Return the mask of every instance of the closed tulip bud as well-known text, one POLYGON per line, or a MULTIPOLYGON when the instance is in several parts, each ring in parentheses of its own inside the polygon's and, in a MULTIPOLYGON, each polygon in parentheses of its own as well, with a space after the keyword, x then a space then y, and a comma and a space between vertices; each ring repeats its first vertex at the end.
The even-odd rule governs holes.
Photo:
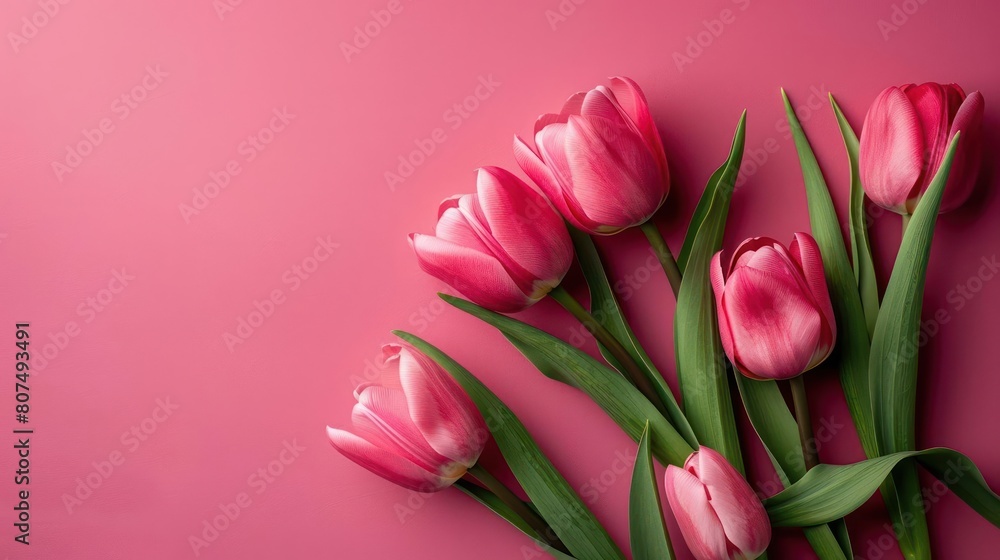
POLYGON ((451 286, 479 305, 498 312, 516 312, 531 306, 559 284, 573 262, 573 246, 564 222, 543 195, 506 170, 496 167, 485 167, 478 171, 477 193, 448 198, 441 204, 435 235, 410 234, 410 241, 422 269, 451 286))
POLYGON ((665 495, 688 547, 698 560, 751 560, 758 557, 766 550, 771 538, 771 526, 764 507, 747 482, 718 452, 703 446, 686 459, 683 469, 669 464, 665 477, 665 495))
POLYGON ((981 157, 981 126, 984 109, 984 97, 977 91, 967 95, 957 84, 926 83, 918 86, 912 84, 887 88, 876 99, 867 113, 860 140, 859 161, 862 184, 869 198, 881 207, 903 214, 912 214, 920 198, 937 172, 950 142, 957 132, 962 131, 939 211, 945 212, 955 209, 969 198, 977 178, 981 157))
POLYGON ((764 237, 747 239, 737 248, 725 273, 721 264, 721 251, 712 259, 710 274, 716 300, 720 335, 725 353, 738 370, 748 377, 756 379, 786 379, 794 377, 816 366, 829 356, 836 341, 836 324, 825 278, 821 254, 815 241, 809 234, 797 233, 787 249, 775 240, 764 237))
POLYGON ((600 86, 585 93, 577 93, 566 102, 560 114, 547 114, 539 117, 535 125, 533 150, 517 136, 514 142, 514 157, 525 172, 545 193, 564 217, 577 228, 595 234, 612 234, 647 221, 665 201, 669 190, 669 176, 665 152, 642 91, 631 79, 619 77, 612 78, 610 87, 600 86))
POLYGON ((328 436, 333 446, 345 456, 374 473, 405 488, 421 492, 434 492, 450 486, 476 463, 487 441, 488 433, 484 420, 458 384, 433 361, 410 346, 390 344, 382 347, 381 378, 376 382, 362 384, 356 388, 351 431, 327 428, 328 436))

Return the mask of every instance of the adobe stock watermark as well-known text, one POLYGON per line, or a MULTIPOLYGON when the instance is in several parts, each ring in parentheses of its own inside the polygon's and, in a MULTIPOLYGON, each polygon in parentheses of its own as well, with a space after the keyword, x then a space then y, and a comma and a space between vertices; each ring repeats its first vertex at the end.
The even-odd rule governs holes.
POLYGON ((178 209, 185 224, 190 224, 192 219, 203 211, 229 186, 233 179, 243 172, 246 165, 252 162, 273 143, 279 134, 297 117, 285 107, 272 109, 270 118, 266 124, 240 142, 236 147, 237 157, 229 160, 218 170, 211 170, 207 173, 209 181, 201 186, 193 188, 190 204, 180 202, 178 209))
POLYGON ((148 97, 150 93, 158 88, 169 74, 161 69, 158 65, 147 65, 145 74, 136 85, 113 100, 110 106, 111 116, 102 117, 93 128, 84 128, 81 132, 82 138, 76 142, 65 146, 65 156, 60 160, 53 160, 50 165, 58 181, 62 184, 66 175, 70 174, 82 164, 85 158, 89 156, 117 130, 116 121, 120 122, 126 120, 148 97))
POLYGON ((218 504, 218 512, 202 521, 200 531, 189 535, 187 540, 195 557, 199 557, 203 550, 211 546, 238 519, 242 512, 253 505, 253 498, 251 494, 259 496, 265 492, 296 460, 306 448, 298 444, 296 439, 282 441, 283 446, 274 459, 250 474, 246 481, 248 489, 237 493, 231 501, 218 504))
POLYGON ((584 4, 588 0, 560 0, 558 4, 552 9, 548 9, 543 13, 550 27, 554 31, 558 30, 558 26, 566 22, 572 15, 576 14, 578 7, 584 4))
POLYGON ((618 449, 615 453, 614 459, 608 468, 601 471, 598 475, 591 478, 580 486, 578 493, 587 504, 592 506, 600 500, 601 496, 611 489, 618 481, 623 479, 627 481, 631 480, 632 467, 635 463, 635 458, 618 449))
POLYGON ((995 278, 1000 270, 1000 264, 995 253, 989 257, 984 256, 978 261, 976 271, 946 293, 946 301, 951 306, 943 306, 938 308, 925 319, 921 321, 919 330, 915 340, 906 341, 900 353, 891 353, 890 358, 895 361, 914 358, 918 353, 920 349, 927 345, 941 331, 942 327, 951 321, 955 313, 965 308, 971 301, 977 297, 989 282, 995 278))
POLYGON ((892 5, 888 18, 880 18, 876 23, 880 33, 886 42, 890 40, 890 35, 899 31, 901 27, 908 23, 911 17, 916 14, 919 10, 928 0, 903 0, 903 1, 892 5))
POLYGON ((21 49, 37 36, 41 30, 48 26, 50 22, 62 12, 62 7, 69 4, 70 0, 39 0, 36 4, 38 9, 29 15, 22 17, 16 30, 8 32, 7 37, 10 45, 15 55, 20 53, 21 49))
POLYGON ((212 6, 216 14, 220 21, 224 21, 225 17, 229 14, 235 11, 238 7, 242 5, 244 0, 212 0, 212 6))
POLYGON ((89 473, 75 479, 76 485, 72 492, 64 493, 61 498, 68 514, 72 515, 75 509, 83 505, 114 473, 119 471, 126 461, 128 456, 134 453, 157 432, 161 424, 165 422, 179 409, 179 405, 175 403, 169 396, 155 399, 155 407, 149 415, 122 433, 119 439, 122 447, 113 450, 107 454, 106 459, 91 462, 93 468, 89 473))
POLYGON ((469 94, 446 109, 441 116, 446 127, 436 127, 425 136, 415 138, 413 142, 415 148, 409 152, 398 156, 398 163, 395 168, 384 171, 384 178, 390 191, 395 192, 399 186, 414 174, 415 170, 424 164, 449 137, 449 131, 456 131, 481 107, 482 103, 489 99, 502 84, 494 79, 492 74, 478 76, 477 84, 469 94))
POLYGON ((363 23, 354 27, 354 33, 350 42, 342 40, 339 46, 348 65, 367 48, 395 19, 395 17, 402 13, 405 7, 401 0, 389 0, 384 7, 369 12, 370 18, 363 23))
MULTIPOLYGON (((598 307, 592 307, 591 314, 598 323, 603 323, 609 315, 618 313, 618 305, 630 300, 645 286, 654 278, 661 278, 663 282, 667 281, 655 250, 650 246, 648 256, 632 272, 622 275, 612 286, 616 301, 606 300, 598 307)), ((569 330, 569 335, 566 341, 576 348, 583 348, 590 339, 590 332, 584 324, 575 321, 569 330)))
MULTIPOLYGON (((957 483, 973 469, 969 464, 948 460, 946 467, 929 487, 923 487, 920 495, 913 498, 913 505, 921 508, 926 515, 950 490, 950 487, 957 483)), ((864 546, 864 555, 855 555, 853 560, 881 560, 891 550, 896 546, 897 538, 904 530, 913 526, 916 522, 914 515, 909 511, 904 511, 899 521, 891 523, 886 523, 882 526, 883 531, 879 536, 869 539, 864 546)))
POLYGON ((82 326, 94 322, 130 284, 136 277, 128 273, 125 267, 111 271, 111 276, 106 285, 87 297, 76 306, 76 313, 82 320, 82 324, 74 320, 66 321, 61 329, 48 333, 48 342, 44 342, 40 350, 33 353, 31 369, 36 372, 42 371, 66 349, 72 340, 79 336, 83 331, 82 326))
MULTIPOLYGON (((777 136, 770 136, 756 146, 746 148, 741 167, 734 185, 734 192, 740 188, 752 177, 756 174, 770 161, 772 156, 780 150, 782 144, 777 136)), ((816 112, 828 106, 828 96, 825 84, 811 85, 808 90, 809 94, 802 103, 796 104, 790 99, 800 124, 809 121, 816 112)), ((792 128, 786 117, 779 117, 774 124, 774 129, 786 142, 792 138, 792 128)))
MULTIPOLYGON (((833 440, 848 425, 838 423, 835 417, 823 418, 814 427, 814 435, 806 443, 806 450, 816 455, 823 446, 833 440)), ((755 492, 761 500, 765 499, 778 493, 783 490, 784 486, 776 473, 775 477, 770 480, 757 483, 755 492)), ((797 453, 791 450, 788 455, 784 458, 787 463, 797 459, 792 454, 797 453)))
POLYGON ((744 11, 750 6, 750 0, 731 0, 736 9, 725 8, 721 10, 716 18, 702 20, 702 29, 686 38, 685 48, 681 51, 674 51, 672 58, 679 73, 683 73, 685 66, 691 65, 699 57, 722 36, 727 26, 736 22, 739 13, 744 11))
POLYGON ((329 260, 335 250, 340 247, 340 243, 334 241, 329 235, 316 237, 316 242, 309 254, 282 272, 280 276, 280 287, 273 288, 263 300, 254 300, 251 305, 252 310, 236 318, 236 326, 233 332, 227 331, 223 332, 222 339, 230 353, 235 353, 236 348, 246 342, 264 323, 267 319, 273 316, 277 309, 287 301, 287 295, 300 289, 303 283, 314 275, 323 263, 329 260))

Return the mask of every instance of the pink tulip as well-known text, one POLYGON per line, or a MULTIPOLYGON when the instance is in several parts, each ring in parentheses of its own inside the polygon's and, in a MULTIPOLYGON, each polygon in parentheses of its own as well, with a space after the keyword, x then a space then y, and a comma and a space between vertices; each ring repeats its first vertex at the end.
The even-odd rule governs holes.
POLYGON ((668 502, 688 547, 698 560, 751 560, 758 557, 767 549, 771 536, 770 522, 764 507, 747 482, 718 452, 703 446, 688 457, 682 469, 669 464, 665 477, 665 491, 668 502))
POLYGON ((352 415, 352 431, 327 428, 328 436, 334 447, 348 458, 378 475, 405 488, 422 492, 433 492, 446 488, 463 476, 468 468, 475 464, 482 452, 488 436, 487 428, 480 414, 458 384, 434 362, 408 345, 388 344, 382 347, 381 379, 377 382, 360 384, 355 391, 356 402, 352 415))
POLYGON ((516 312, 531 306, 559 284, 573 262, 573 246, 564 222, 544 197, 510 172, 497 167, 486 167, 478 170, 477 193, 452 197, 441 203, 435 236, 411 234, 410 241, 422 269, 453 287, 481 306, 500 312, 516 312))
POLYGON ((514 137, 514 157, 525 172, 545 193, 564 217, 577 228, 595 234, 612 234, 647 221, 665 201, 669 188, 669 176, 665 152, 642 91, 630 78, 612 78, 610 87, 599 86, 588 92, 575 93, 564 105, 561 114, 544 114, 536 121, 534 135, 536 149, 532 150, 520 137, 514 137))
POLYGON ((981 156, 981 126, 984 109, 984 97, 977 91, 968 95, 956 84, 925 83, 918 86, 912 84, 887 88, 876 99, 867 113, 860 140, 860 170, 863 186, 870 199, 880 206, 902 214, 911 214, 939 168, 949 143, 958 131, 962 133, 939 211, 945 212, 955 209, 969 198, 977 178, 981 156))
POLYGON ((747 239, 738 247, 725 275, 721 266, 721 251, 715 255, 711 264, 711 281, 715 293, 721 340, 726 354, 734 365, 746 376, 757 379, 786 379, 794 377, 816 366, 828 357, 834 347, 836 336, 836 325, 825 279, 821 255, 815 240, 808 234, 798 232, 787 250, 775 240, 763 237, 747 239))

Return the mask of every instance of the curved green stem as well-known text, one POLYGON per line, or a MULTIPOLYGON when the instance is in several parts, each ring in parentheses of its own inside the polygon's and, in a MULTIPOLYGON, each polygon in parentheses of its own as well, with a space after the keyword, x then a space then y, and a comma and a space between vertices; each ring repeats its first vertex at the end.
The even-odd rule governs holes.
POLYGON ((545 543, 557 550, 569 554, 568 550, 545 520, 501 482, 483 466, 478 463, 468 469, 466 476, 470 476, 480 483, 502 501, 531 527, 545 543))
POLYGON ((806 468, 808 470, 816 466, 819 462, 813 438, 813 432, 803 376, 801 375, 791 379, 790 383, 796 420, 806 468))
POLYGON ((682 278, 682 274, 670 249, 656 225, 651 220, 642 224, 640 228, 646 236, 658 259, 666 275, 676 298, 679 291, 682 278))
POLYGON ((626 375, 636 387, 666 418, 670 418, 663 402, 650 380, 617 338, 594 318, 580 303, 561 286, 557 286, 549 294, 577 319, 595 338, 602 345, 607 349, 620 365, 626 375))

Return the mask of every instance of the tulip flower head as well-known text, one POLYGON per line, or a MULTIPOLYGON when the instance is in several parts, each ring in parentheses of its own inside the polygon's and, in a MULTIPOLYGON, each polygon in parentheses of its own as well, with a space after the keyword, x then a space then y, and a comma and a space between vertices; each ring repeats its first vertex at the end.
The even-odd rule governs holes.
POLYGON ((478 170, 477 193, 448 198, 440 205, 435 235, 411 234, 409 238, 421 268, 426 272, 445 282, 479 305, 498 312, 516 312, 531 306, 559 284, 573 262, 573 246, 564 222, 545 197, 508 171, 497 167, 486 167, 478 170))
POLYGON ((758 557, 766 550, 771 538, 771 526, 764 507, 747 482, 723 456, 712 449, 703 446, 689 456, 682 469, 670 464, 667 468, 665 478, 665 490, 666 498, 688 547, 698 560, 751 560, 758 557))
POLYGON ((559 114, 546 114, 538 118, 534 132, 535 149, 530 148, 520 137, 514 137, 514 157, 528 176, 542 189, 562 215, 575 227, 593 234, 612 234, 646 222, 664 202, 669 190, 669 175, 665 153, 643 93, 631 79, 619 77, 612 78, 610 87, 603 86, 571 96, 559 114))
POLYGON ((981 157, 981 126, 984 109, 984 97, 977 91, 968 95, 956 84, 925 83, 918 86, 913 84, 887 88, 876 99, 867 113, 860 140, 859 161, 862 183, 868 197, 881 207, 903 214, 911 214, 937 172, 950 142, 958 131, 962 133, 939 210, 945 212, 955 209, 969 198, 977 178, 981 157))
POLYGON ((355 390, 356 403, 353 410, 351 431, 327 428, 328 436, 334 447, 346 457, 376 474, 403 487, 420 492, 434 492, 448 487, 465 474, 466 470, 476 463, 487 441, 488 431, 483 419, 469 398, 460 387, 438 364, 408 345, 389 344, 382 347, 381 379, 377 382, 364 383, 355 390))
POLYGON ((787 249, 775 240, 764 237, 747 239, 737 248, 725 273, 721 263, 721 252, 716 253, 711 263, 711 280, 716 299, 720 334, 725 353, 737 369, 746 376, 756 379, 789 379, 815 367, 829 356, 835 344, 836 324, 824 274, 821 255, 815 240, 807 233, 797 233, 787 249))

